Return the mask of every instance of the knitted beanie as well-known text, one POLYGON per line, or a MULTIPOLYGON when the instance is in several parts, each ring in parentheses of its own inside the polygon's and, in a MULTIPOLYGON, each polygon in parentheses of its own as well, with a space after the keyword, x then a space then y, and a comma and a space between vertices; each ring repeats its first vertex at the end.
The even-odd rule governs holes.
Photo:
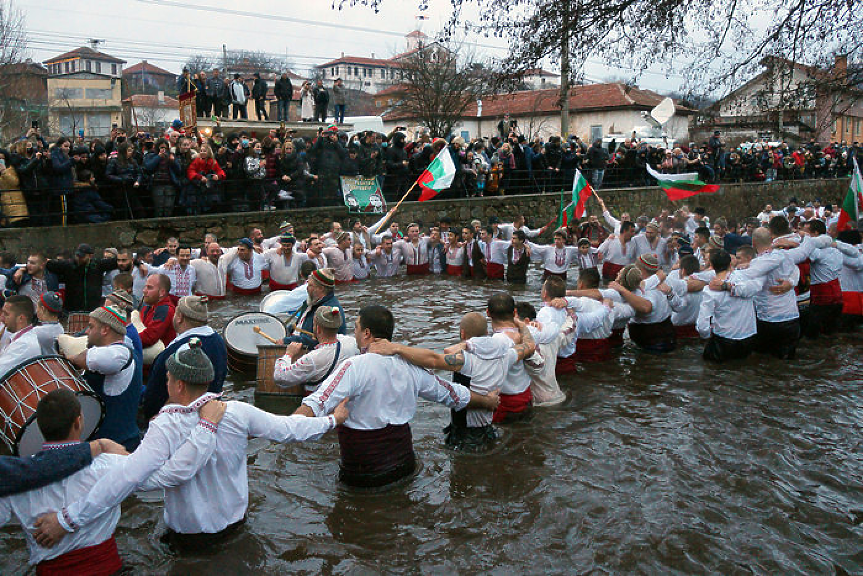
POLYGON ((709 238, 709 244, 710 248, 714 248, 721 249, 724 247, 724 239, 718 236, 714 235, 709 238))
POLYGON ((62 298, 55 292, 44 292, 40 297, 40 302, 45 309, 54 314, 62 314, 63 303, 62 298))
POLYGON ((626 265, 621 271, 619 277, 619 282, 623 287, 631 292, 638 288, 642 280, 642 272, 634 265, 626 265))
POLYGON ((316 280, 323 286, 329 288, 333 288, 335 285, 334 273, 332 268, 325 268, 323 269, 317 269, 312 273, 312 277, 316 280))
POLYGON ((193 336, 188 343, 188 348, 182 346, 166 360, 166 370, 172 374, 175 379, 192 384, 209 384, 215 377, 214 369, 212 363, 203 350, 201 340, 193 336))
POLYGON ((102 306, 89 313, 90 317, 106 325, 119 334, 126 335, 126 327, 127 317, 125 312, 115 306, 102 306))
POLYGON ((320 306, 315 313, 314 319, 315 323, 327 329, 336 330, 341 327, 342 322, 339 308, 327 306, 320 306))
POLYGON ((658 259, 655 254, 651 253, 646 253, 639 256, 638 263, 646 270, 651 271, 655 271, 659 269, 658 259))
POLYGON ((208 320, 208 296, 195 296, 189 295, 179 299, 176 309, 186 318, 196 321, 206 323, 208 320))
POLYGON ((129 309, 134 308, 134 299, 129 293, 122 289, 118 289, 109 294, 107 298, 114 303, 123 309, 129 309))

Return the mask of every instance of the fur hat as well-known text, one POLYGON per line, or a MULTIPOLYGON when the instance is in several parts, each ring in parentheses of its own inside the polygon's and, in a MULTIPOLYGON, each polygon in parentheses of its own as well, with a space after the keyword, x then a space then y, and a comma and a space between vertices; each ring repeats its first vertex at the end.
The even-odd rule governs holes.
POLYGON ((342 323, 339 307, 321 306, 316 311, 314 317, 315 323, 325 328, 333 330, 337 330, 341 327, 342 323))
POLYGON ((189 295, 179 299, 176 309, 186 318, 196 321, 206 323, 208 320, 208 296, 197 296, 189 295))
POLYGON ((114 306, 102 306, 89 313, 90 317, 106 325, 116 332, 122 335, 126 335, 126 327, 127 317, 125 312, 114 306))
POLYGON ((166 370, 172 374, 176 379, 193 384, 209 384, 215 377, 213 364, 203 350, 201 340, 193 336, 188 343, 188 348, 182 346, 166 359, 166 370))

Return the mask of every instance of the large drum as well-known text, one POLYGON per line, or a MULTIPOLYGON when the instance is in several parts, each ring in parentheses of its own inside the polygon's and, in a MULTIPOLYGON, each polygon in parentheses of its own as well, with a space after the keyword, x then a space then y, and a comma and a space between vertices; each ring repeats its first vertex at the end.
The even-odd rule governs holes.
POLYGON ((287 317, 297 311, 306 300, 307 297, 303 291, 297 293, 287 290, 277 290, 270 293, 263 298, 259 306, 259 310, 263 312, 287 317))
POLYGON ((287 334, 284 324, 274 315, 261 312, 248 312, 235 317, 227 323, 223 331, 223 338, 226 344, 228 360, 228 365, 231 369, 239 372, 252 373, 256 371, 259 345, 273 344, 263 336, 255 332, 254 328, 259 326, 262 332, 277 340, 281 341, 287 334))
POLYGON ((66 334, 75 335, 80 332, 84 332, 88 328, 89 320, 89 313, 85 312, 70 312, 66 319, 66 334))
POLYGON ((89 439, 100 426, 104 416, 104 405, 96 393, 92 391, 73 366, 64 358, 57 356, 40 356, 23 363, 8 372, 0 381, 0 438, 15 455, 28 456, 41 451, 44 440, 36 422, 35 414, 39 400, 50 392, 59 389, 67 389, 76 393, 81 404, 83 419, 82 441, 89 439))

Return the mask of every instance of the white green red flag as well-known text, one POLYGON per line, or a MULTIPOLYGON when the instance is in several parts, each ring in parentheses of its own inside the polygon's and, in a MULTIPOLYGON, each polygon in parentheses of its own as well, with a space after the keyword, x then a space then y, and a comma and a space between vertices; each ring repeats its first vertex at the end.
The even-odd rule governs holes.
POLYGON ((849 190, 840 208, 837 230, 842 231, 849 228, 851 223, 856 223, 861 216, 860 209, 863 204, 863 180, 861 180, 861 174, 855 156, 854 161, 854 167, 849 190))
POLYGON ((567 226, 569 222, 580 219, 584 216, 587 201, 594 192, 580 171, 576 169, 573 182, 571 201, 564 207, 564 192, 561 193, 561 207, 558 219, 558 227, 567 226))
POLYGON ((672 174, 662 174, 657 172, 647 163, 646 168, 648 173, 657 180, 658 186, 662 188, 670 201, 675 201, 703 193, 714 193, 718 191, 721 186, 714 184, 708 184, 698 180, 698 173, 672 174))
POLYGON ((419 177, 417 181, 422 190, 419 201, 425 201, 433 198, 441 191, 450 187, 454 178, 456 171, 453 161, 448 149, 444 148, 438 154, 428 167, 419 177))

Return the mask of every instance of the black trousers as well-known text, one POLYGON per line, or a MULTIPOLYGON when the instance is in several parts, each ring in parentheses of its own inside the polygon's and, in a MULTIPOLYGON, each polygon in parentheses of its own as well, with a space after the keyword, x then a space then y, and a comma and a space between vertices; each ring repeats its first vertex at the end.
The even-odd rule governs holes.
POLYGON ((703 354, 703 359, 716 362, 724 362, 730 360, 743 359, 747 357, 751 354, 755 340, 755 336, 740 340, 734 340, 715 335, 712 335, 705 347, 703 354))
POLYGON ((243 119, 247 119, 247 104, 241 104, 233 103, 233 111, 232 118, 237 120, 238 116, 243 119))
POLYGON ((314 110, 315 114, 315 121, 320 121, 321 123, 326 122, 327 112, 327 105, 316 105, 314 110))
POLYGON ((816 339, 820 333, 827 335, 833 334, 839 330, 843 305, 839 304, 819 305, 809 304, 808 309, 801 308, 801 328, 804 336, 810 339, 816 339))
POLYGON ((800 319, 791 320, 782 322, 768 322, 757 319, 757 333, 755 345, 755 350, 760 353, 765 354, 781 359, 793 359, 796 354, 796 347, 801 335, 800 319))
POLYGON ((268 120, 268 115, 267 111, 266 100, 262 99, 255 99, 255 109, 257 118, 259 121, 263 118, 264 120, 268 120))

